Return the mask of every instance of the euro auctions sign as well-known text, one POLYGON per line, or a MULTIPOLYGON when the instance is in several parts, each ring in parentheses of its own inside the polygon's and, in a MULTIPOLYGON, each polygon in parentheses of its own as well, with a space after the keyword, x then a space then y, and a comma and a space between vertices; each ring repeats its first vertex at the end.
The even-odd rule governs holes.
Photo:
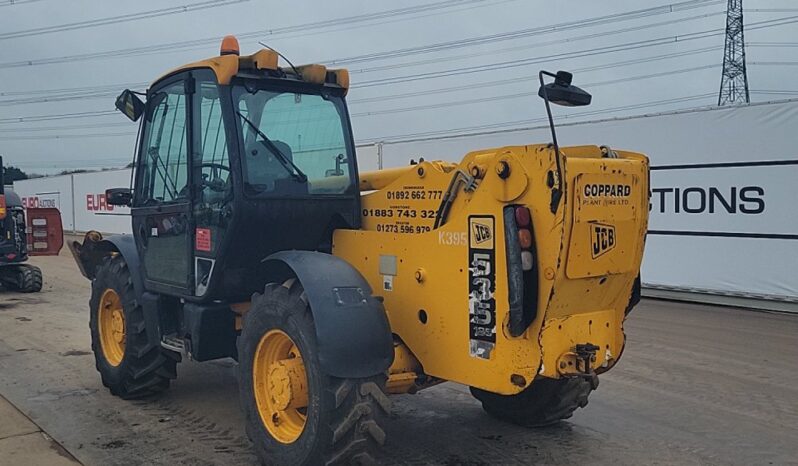
POLYGON ((654 234, 685 234, 749 238, 798 239, 795 222, 796 212, 795 202, 798 198, 798 183, 789 180, 798 180, 798 160, 787 160, 736 162, 724 162, 705 164, 665 165, 652 167, 652 181, 649 231, 654 234))
POLYGON ((49 194, 45 194, 21 197, 21 201, 24 208, 60 208, 60 193, 51 193, 49 194))
POLYGON ((108 204, 107 205, 105 193, 99 194, 86 194, 86 210, 92 212, 113 212, 115 207, 115 206, 108 204))

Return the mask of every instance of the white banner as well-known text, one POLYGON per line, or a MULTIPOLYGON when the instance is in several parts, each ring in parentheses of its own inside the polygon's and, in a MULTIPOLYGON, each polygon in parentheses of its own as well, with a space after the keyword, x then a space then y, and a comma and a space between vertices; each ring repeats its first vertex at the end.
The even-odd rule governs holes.
POLYGON ((127 169, 79 174, 74 174, 75 218, 75 229, 79 231, 96 230, 103 232, 120 233, 132 233, 130 211, 128 207, 108 205, 105 198, 105 190, 109 188, 129 187, 131 171, 127 169))
POLYGON ((44 207, 51 208, 57 208, 61 213, 64 232, 74 230, 73 200, 72 193, 72 179, 70 175, 62 176, 48 177, 17 181, 13 183, 13 190, 21 199, 24 207, 40 208, 44 207))

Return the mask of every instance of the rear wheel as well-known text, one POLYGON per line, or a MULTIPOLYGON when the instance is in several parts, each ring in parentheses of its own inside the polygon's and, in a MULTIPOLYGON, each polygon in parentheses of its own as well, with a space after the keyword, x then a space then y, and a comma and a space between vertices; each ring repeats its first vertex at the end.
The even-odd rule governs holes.
POLYGON ((0 270, 0 283, 8 289, 14 291, 18 291, 24 293, 31 293, 41 291, 43 282, 41 270, 35 266, 27 264, 4 265, 0 270))
POLYGON ((343 379, 326 375, 320 369, 314 324, 302 287, 297 281, 291 280, 282 285, 268 284, 263 294, 254 296, 251 309, 245 316, 239 344, 239 387, 242 406, 245 412, 247 432, 262 463, 286 465, 346 464, 374 464, 377 450, 386 441, 383 426, 391 404, 383 390, 385 376, 359 379, 343 379))
POLYGON ((40 292, 42 288, 43 282, 41 269, 32 265, 24 264, 19 266, 19 291, 26 293, 40 292))
POLYGON ((112 394, 125 398, 134 398, 146 396, 165 390, 169 385, 170 380, 176 378, 176 365, 180 360, 180 354, 163 348, 158 344, 150 344, 141 304, 137 301, 130 273, 123 258, 118 256, 107 257, 98 269, 92 284, 92 295, 90 301, 90 326, 93 350, 97 369, 100 373, 103 385, 109 388, 112 394))
POLYGON ((570 418, 575 410, 587 406, 589 393, 593 390, 591 384, 583 378, 568 378, 556 379, 543 378, 535 380, 530 387, 515 395, 501 395, 470 387, 473 396, 482 402, 483 409, 492 416, 500 420, 528 427, 536 427, 548 425, 564 419, 570 418))

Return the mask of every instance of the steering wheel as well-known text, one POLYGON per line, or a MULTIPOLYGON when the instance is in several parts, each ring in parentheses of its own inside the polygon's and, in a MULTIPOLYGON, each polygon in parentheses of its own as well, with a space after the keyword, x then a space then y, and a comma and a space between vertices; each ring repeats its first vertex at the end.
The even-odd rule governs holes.
POLYGON ((203 173, 200 183, 201 187, 207 187, 211 190, 217 192, 225 192, 228 183, 222 181, 221 174, 222 170, 228 172, 228 180, 229 178, 230 168, 219 163, 209 162, 204 162, 200 164, 200 170, 202 173, 202 169, 209 168, 210 172, 207 178, 203 173))

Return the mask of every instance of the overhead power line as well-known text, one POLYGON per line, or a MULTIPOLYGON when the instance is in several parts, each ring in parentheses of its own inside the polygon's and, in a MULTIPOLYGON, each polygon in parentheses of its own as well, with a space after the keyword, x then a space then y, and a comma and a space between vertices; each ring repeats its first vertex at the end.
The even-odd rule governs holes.
MULTIPOLYGON (((423 132, 389 135, 357 141, 361 144, 367 143, 386 142, 396 143, 401 142, 411 142, 443 136, 448 138, 484 134, 480 131, 501 129, 495 133, 536 129, 531 127, 517 125, 528 125, 547 121, 547 118, 534 118, 536 119, 515 120, 489 124, 423 132)), ((582 112, 558 116, 557 119, 561 121, 570 119, 593 116, 617 112, 678 103, 714 98, 716 93, 709 93, 684 97, 653 101, 598 110, 582 112)))
MULTIPOLYGON (((472 66, 383 78, 367 81, 352 85, 352 88, 359 88, 390 84, 393 84, 460 75, 499 70, 540 63, 546 61, 588 57, 608 53, 632 50, 707 38, 724 34, 726 29, 714 29, 703 31, 669 36, 601 47, 580 51, 555 54, 544 57, 537 57, 526 59, 498 62, 481 65, 472 66)), ((798 23, 798 16, 788 17, 751 23, 746 29, 753 30, 798 23)))
POLYGON ((0 7, 12 6, 22 4, 37 2, 42 0, 6 0, 1 2, 0 3, 0 7))
MULTIPOLYGON (((455 92, 467 90, 470 91, 491 87, 502 86, 522 82, 535 82, 533 78, 529 74, 506 79, 486 81, 454 86, 450 86, 397 94, 381 95, 373 97, 347 100, 351 104, 372 103, 430 95, 455 92)), ((697 49, 673 53, 650 56, 644 58, 610 63, 606 64, 575 69, 572 71, 578 73, 597 70, 644 63, 651 61, 659 61, 672 58, 705 53, 723 49, 719 46, 714 46, 697 49)))
POLYGON ((45 115, 18 117, 0 118, 0 124, 19 123, 39 121, 55 120, 73 118, 91 117, 115 114, 119 112, 112 110, 106 111, 93 111, 70 113, 45 115))
MULTIPOLYGON (((416 53, 434 52, 474 45, 482 45, 499 41, 523 37, 533 33, 559 32, 576 25, 572 23, 562 23, 553 25, 529 29, 525 29, 502 34, 467 38, 452 42, 433 44, 426 46, 386 51, 353 57, 316 61, 327 65, 380 60, 408 55, 410 50, 416 53)), ((589 39, 624 33, 708 17, 726 13, 722 11, 657 23, 650 23, 644 25, 561 39, 554 41, 542 42, 511 48, 502 48, 499 53, 510 50, 517 50, 589 39)), ((0 91, 0 97, 22 95, 50 94, 64 92, 97 91, 102 89, 117 90, 123 87, 139 87, 149 84, 144 82, 114 85, 51 89, 47 90, 6 92, 0 91)), ((593 26, 597 24, 597 19, 609 19, 613 22, 630 18, 636 20, 641 12, 659 13, 672 11, 663 7, 644 10, 638 10, 609 17, 590 18, 585 20, 585 26, 593 26)), ((350 72, 364 72, 381 71, 382 67, 375 67, 357 70, 350 68, 350 72)), ((408 63, 388 66, 391 68, 411 66, 417 64, 426 64, 426 62, 408 63)), ((436 62, 452 60, 450 56, 433 60, 436 62)), ((473 54, 455 57, 456 58, 472 58, 473 54)), ((702 1, 700 6, 705 6, 702 1)))
POLYGON ((773 95, 798 95, 798 90, 750 90, 750 93, 754 94, 773 95))
POLYGON ((798 47, 798 42, 746 42, 746 48, 757 47, 798 47))
MULTIPOLYGON (((52 89, 46 90, 5 92, 0 92, 0 97, 22 95, 59 94, 48 97, 24 98, 0 100, 0 106, 62 101, 75 99, 104 97, 114 95, 122 88, 138 88, 146 86, 146 82, 90 87, 52 89), (106 92, 102 92, 105 88, 106 92)), ((550 45, 556 45, 566 42, 573 42, 614 35, 694 20, 726 13, 722 11, 711 13, 644 25, 607 31, 557 40, 542 42, 507 48, 507 47, 491 53, 495 54, 550 45)), ((380 66, 349 71, 354 74, 408 67, 454 60, 473 58, 473 54, 468 54, 397 64, 380 66)), ((382 59, 379 57, 392 55, 395 51, 389 51, 382 54, 372 54, 374 60, 382 59)))
MULTIPOLYGON (((436 94, 466 90, 471 90, 532 80, 529 75, 514 78, 462 85, 400 94, 348 100, 350 104, 358 104, 378 102, 425 95, 436 94)), ((660 61, 668 59, 704 53, 721 49, 723 47, 715 46, 657 55, 636 59, 612 62, 603 64, 573 69, 576 73, 588 72, 605 69, 611 69, 654 61, 660 61)), ((32 120, 32 118, 61 119, 67 119, 82 118, 71 114, 64 116, 57 116, 46 115, 30 117, 25 117, 26 121, 43 121, 41 120, 32 120)), ((5 122, 0 118, 0 124, 17 123, 17 119, 5 122)), ((107 112, 99 112, 103 115, 115 114, 114 110, 107 112)), ((84 118, 98 116, 91 114, 82 117, 84 118)))
MULTIPOLYGON (((517 93, 471 99, 461 99, 457 101, 378 110, 352 113, 351 117, 355 118, 433 109, 443 108, 480 103, 488 103, 511 99, 517 99, 537 95, 537 91, 517 93)), ((721 65, 713 64, 642 75, 582 84, 587 89, 620 83, 630 83, 642 80, 700 71, 705 69, 716 68, 721 65)), ((0 133, 17 133, 87 129, 93 129, 132 126, 128 121, 119 123, 91 124, 47 127, 25 128, 8 128, 0 129, 0 133)), ((608 64, 608 68, 614 67, 614 64, 608 64)))
MULTIPOLYGON (((546 41, 540 41, 533 43, 510 47, 503 47, 497 50, 485 52, 491 55, 502 54, 516 51, 575 42, 606 37, 676 24, 682 24, 688 21, 699 20, 714 16, 724 15, 726 11, 719 11, 700 15, 694 15, 687 18, 681 18, 607 31, 546 41)), ((359 69, 349 69, 351 74, 367 73, 406 68, 416 66, 435 64, 451 61, 467 59, 472 59, 476 55, 472 52, 466 54, 437 57, 421 60, 383 65, 359 69)))
POLYGON ((750 62, 751 65, 766 66, 794 66, 798 65, 798 61, 757 61, 755 62, 750 62))
POLYGON ((201 2, 174 7, 165 8, 136 13, 122 15, 111 17, 37 28, 10 32, 6 33, 0 33, 0 40, 32 36, 36 36, 58 32, 70 31, 126 22, 152 18, 207 9, 230 5, 250 1, 248 0, 210 0, 201 2))
MULTIPOLYGON (((437 2, 345 17, 276 28, 253 31, 237 34, 238 40, 255 39, 269 40, 298 32, 298 36, 306 36, 328 32, 335 27, 345 26, 350 28, 355 24, 366 22, 369 23, 381 20, 391 22, 409 19, 423 13, 430 15, 446 13, 451 10, 464 7, 486 6, 515 0, 446 0, 437 2)), ((0 69, 9 68, 83 61, 96 59, 126 57, 161 53, 165 51, 187 50, 204 47, 211 44, 218 44, 219 36, 205 38, 157 44, 147 46, 119 49, 101 52, 94 52, 39 59, 33 59, 0 63, 0 69)))
MULTIPOLYGON (((433 131, 386 136, 358 141, 358 143, 383 142, 397 142, 402 139, 409 139, 444 134, 452 136, 458 135, 462 136, 464 132, 476 131, 494 128, 501 128, 505 131, 513 131, 530 128, 511 128, 515 125, 530 124, 546 121, 546 118, 536 118, 534 119, 516 120, 490 124, 433 131)), ((605 114, 610 113, 671 104, 704 99, 716 96, 715 92, 698 95, 627 105, 599 110, 583 112, 567 115, 557 116, 560 120, 605 114)), ((135 137, 135 132, 130 132, 74 134, 64 134, 29 136, 17 136, 5 137, 2 139, 13 140, 69 139, 84 138, 118 137, 122 136, 135 137)))
MULTIPOLYGON (((652 16, 690 10, 724 3, 724 0, 690 0, 661 6, 578 20, 482 36, 466 38, 451 41, 406 48, 385 52, 378 52, 347 57, 322 60, 318 62, 333 65, 345 64, 350 65, 361 62, 397 58, 425 53, 438 52, 453 49, 523 38, 552 33, 565 32, 576 29, 587 28, 619 22, 639 19, 652 16)), ((570 38, 564 38, 559 42, 567 42, 570 38)))
MULTIPOLYGON (((371 116, 428 110, 480 103, 485 103, 534 96, 538 95, 537 88, 533 91, 470 99, 461 99, 456 101, 430 104, 398 108, 352 113, 351 117, 358 117, 371 116)), ((599 82, 580 84, 580 86, 588 89, 612 84, 623 83, 630 83, 640 80, 681 74, 719 67, 719 63, 657 73, 633 77, 623 78, 599 82)))

